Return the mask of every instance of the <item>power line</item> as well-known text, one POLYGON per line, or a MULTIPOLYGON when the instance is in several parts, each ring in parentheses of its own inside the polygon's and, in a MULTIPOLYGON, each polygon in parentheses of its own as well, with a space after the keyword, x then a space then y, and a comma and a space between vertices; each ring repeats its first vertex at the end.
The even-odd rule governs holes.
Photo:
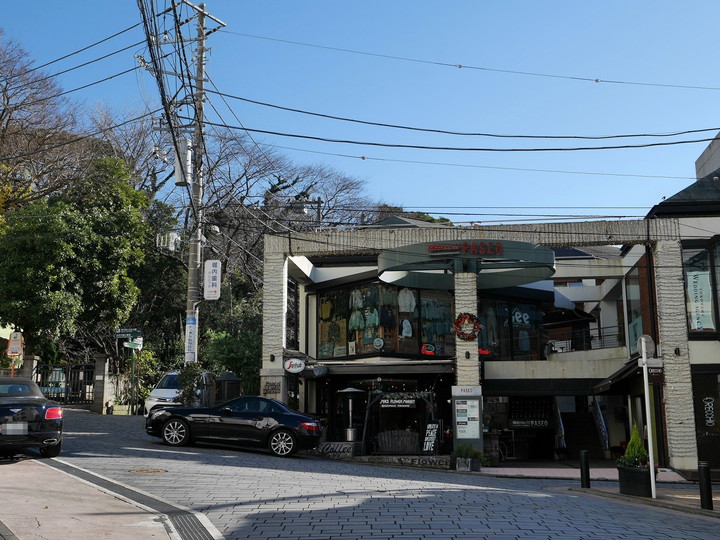
POLYGON ((574 171, 550 169, 523 168, 480 165, 416 160, 409 160, 386 158, 380 158, 362 155, 355 155, 329 152, 325 152, 265 143, 265 146, 286 150, 351 159, 384 162, 454 167, 514 171, 525 172, 534 172, 558 174, 587 175, 619 177, 689 180, 694 180, 696 177, 688 176, 646 175, 642 174, 622 173, 608 173, 588 171, 574 171))
POLYGON ((73 56, 112 39, 135 28, 142 23, 138 23, 94 43, 58 58, 32 68, 16 76, 23 76, 30 73, 48 66, 73 56))
POLYGON ((597 77, 586 77, 562 75, 546 73, 493 68, 456 63, 442 62, 363 51, 307 43, 283 39, 273 38, 229 31, 225 30, 226 33, 254 39, 264 40, 320 49, 383 58, 387 59, 461 69, 475 70, 525 76, 568 80, 580 82, 588 82, 599 84, 631 85, 666 88, 719 91, 720 87, 658 83, 604 79, 597 77))
POLYGON ((32 102, 23 104, 23 106, 30 106, 64 96, 65 95, 82 90, 113 79, 137 70, 142 66, 136 66, 134 67, 96 81, 50 96, 44 97, 32 102))
POLYGON ((217 91, 208 91, 217 94, 224 98, 233 99, 280 110, 323 118, 380 127, 390 128, 422 132, 463 136, 471 136, 495 138, 540 139, 566 139, 599 140, 627 138, 656 137, 671 137, 711 131, 720 131, 719 127, 680 131, 665 133, 643 134, 624 134, 597 136, 569 135, 522 135, 500 134, 481 132, 464 132, 431 128, 427 128, 363 120, 320 113, 263 102, 217 91))
POLYGON ((688 140, 667 142, 659 142, 628 145, 611 145, 592 147, 576 147, 520 148, 465 147, 434 146, 426 145, 416 145, 397 143, 385 143, 369 141, 360 141, 289 133, 215 123, 207 122, 207 124, 227 128, 262 134, 324 142, 390 148, 448 151, 475 152, 500 152, 504 153, 535 152, 557 152, 582 151, 633 149, 711 142, 714 138, 688 140))
POLYGON ((74 66, 59 72, 26 82, 17 86, 11 88, 7 91, 14 91, 19 90, 28 86, 31 86, 43 81, 57 77, 61 75, 92 64, 110 57, 142 44, 143 42, 141 41, 94 59, 74 66))
POLYGON ((83 140, 88 139, 109 131, 146 118, 160 112, 160 109, 154 110, 139 116, 114 125, 97 130, 88 134, 76 137, 54 145, 44 147, 40 150, 35 150, 30 152, 1 157, 0 162, 13 160, 40 154, 48 151, 79 142, 83 140))

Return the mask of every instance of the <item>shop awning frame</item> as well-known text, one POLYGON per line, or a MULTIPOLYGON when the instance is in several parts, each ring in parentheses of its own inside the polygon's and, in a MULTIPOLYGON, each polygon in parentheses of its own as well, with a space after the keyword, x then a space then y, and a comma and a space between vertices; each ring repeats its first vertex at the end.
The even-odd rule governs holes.
POLYGON ((642 369, 638 365, 637 359, 633 359, 615 372, 594 386, 592 391, 596 394, 611 393, 610 390, 616 391, 621 390, 617 393, 627 394, 627 384, 634 378, 642 373, 642 369), (623 386, 618 388, 621 384, 623 386))

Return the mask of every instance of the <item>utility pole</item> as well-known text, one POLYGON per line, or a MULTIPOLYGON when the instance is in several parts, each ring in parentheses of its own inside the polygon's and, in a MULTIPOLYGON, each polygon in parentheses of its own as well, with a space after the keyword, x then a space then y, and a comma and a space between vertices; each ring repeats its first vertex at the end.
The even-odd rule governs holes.
POLYGON ((204 102, 205 98, 204 89, 205 63, 205 4, 200 4, 198 10, 197 33, 197 52, 196 91, 194 97, 195 110, 193 144, 194 150, 192 162, 193 171, 192 198, 195 219, 194 226, 189 245, 187 296, 185 330, 185 364, 197 362, 198 326, 199 311, 197 306, 200 299, 200 275, 203 235, 203 212, 204 182, 202 165, 204 150, 203 128, 204 116, 204 102))
MULTIPOLYGON (((205 150, 203 134, 204 122, 206 37, 226 24, 208 13, 205 8, 205 4, 195 5, 188 0, 179 0, 159 15, 175 12, 177 18, 177 9, 185 5, 197 13, 197 38, 186 40, 177 34, 173 41, 167 32, 162 40, 152 33, 154 28, 148 12, 143 2, 138 2, 145 29, 146 37, 152 60, 150 64, 140 57, 141 65, 149 68, 157 80, 168 126, 171 131, 177 156, 176 163, 176 185, 187 186, 191 178, 191 205, 193 212, 193 220, 189 243, 186 312, 185 327, 185 364, 197 362, 198 324, 198 306, 201 296, 201 276, 203 237, 203 212, 204 188, 203 161, 205 150), (196 41, 196 74, 192 78, 195 83, 195 91, 191 98, 178 101, 168 98, 163 76, 179 77, 178 73, 163 69, 159 46, 172 44, 185 46, 187 41, 196 41), (192 125, 183 126, 179 125, 177 114, 178 107, 193 106, 192 125), (208 31, 205 26, 207 17, 219 25, 208 31), (185 129, 192 127, 193 141, 186 141, 185 129), (188 164, 188 147, 194 148, 188 164)), ((177 33, 181 26, 193 19, 191 17, 177 23, 177 33)), ((179 91, 174 95, 180 95, 179 91)))

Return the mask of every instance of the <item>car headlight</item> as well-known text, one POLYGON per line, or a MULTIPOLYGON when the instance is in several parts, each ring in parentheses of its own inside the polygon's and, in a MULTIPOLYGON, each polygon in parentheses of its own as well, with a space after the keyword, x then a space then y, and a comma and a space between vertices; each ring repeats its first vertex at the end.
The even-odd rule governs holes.
POLYGON ((161 409, 159 410, 155 410, 150 412, 149 417, 150 420, 153 420, 162 415, 165 414, 165 411, 161 409))

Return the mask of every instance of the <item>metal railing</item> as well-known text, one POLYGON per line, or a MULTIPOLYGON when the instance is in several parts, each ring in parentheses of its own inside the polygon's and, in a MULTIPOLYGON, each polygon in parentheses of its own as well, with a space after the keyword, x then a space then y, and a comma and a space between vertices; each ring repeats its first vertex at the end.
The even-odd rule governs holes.
POLYGON ((611 348, 620 347, 624 345, 624 340, 619 328, 615 327, 594 328, 583 330, 572 330, 564 331, 552 330, 549 333, 548 348, 548 353, 558 353, 574 351, 611 348))
POLYGON ((76 365, 72 366, 61 364, 38 364, 35 369, 33 377, 40 387, 44 395, 50 399, 66 404, 92 404, 94 399, 95 365, 76 365))

